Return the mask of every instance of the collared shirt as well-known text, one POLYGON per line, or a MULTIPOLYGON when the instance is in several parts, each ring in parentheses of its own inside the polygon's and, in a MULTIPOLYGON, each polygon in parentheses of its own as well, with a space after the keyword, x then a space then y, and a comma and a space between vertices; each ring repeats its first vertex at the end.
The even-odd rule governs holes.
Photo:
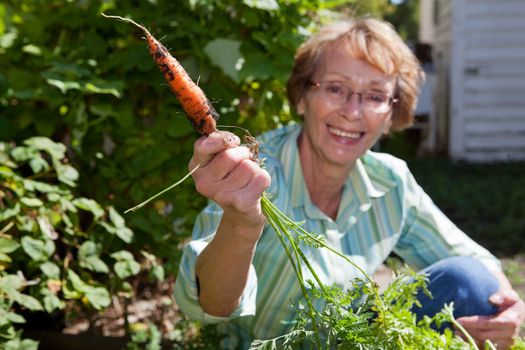
MULTIPOLYGON (((393 251, 417 270, 447 257, 459 255, 477 257, 491 269, 500 269, 499 261, 485 249, 473 241, 445 216, 416 182, 404 162, 390 155, 369 151, 356 162, 345 183, 337 216, 334 221, 311 202, 302 171, 297 144, 297 139, 301 131, 301 125, 292 125, 268 132, 258 138, 265 167, 271 175, 272 183, 267 192, 276 206, 293 220, 303 222, 303 227, 310 232, 323 235, 327 244, 346 255, 371 276, 393 251)), ((296 316, 291 306, 302 298, 300 286, 279 240, 271 227, 266 225, 256 248, 247 283, 238 308, 228 317, 217 317, 206 314, 198 303, 197 286, 194 267, 199 254, 213 237, 221 218, 222 210, 216 203, 210 203, 197 218, 193 232, 192 240, 184 249, 175 288, 176 301, 183 312, 190 317, 205 322, 215 322, 226 336, 222 347, 246 349, 252 339, 268 339, 284 334, 296 316)), ((344 289, 352 288, 351 281, 358 277, 364 278, 357 269, 328 250, 301 245, 302 250, 320 278, 325 285, 337 285, 344 289)))

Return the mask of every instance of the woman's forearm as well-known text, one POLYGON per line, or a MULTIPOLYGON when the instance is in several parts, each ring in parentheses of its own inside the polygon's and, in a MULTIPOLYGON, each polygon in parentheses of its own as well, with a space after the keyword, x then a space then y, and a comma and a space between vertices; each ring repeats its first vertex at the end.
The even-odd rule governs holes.
POLYGON ((256 244, 264 226, 264 222, 258 225, 246 225, 239 221, 237 216, 225 213, 214 237, 198 257, 196 264, 196 274, 199 285, 199 302, 206 313, 215 316, 229 316, 238 306, 243 292, 248 280, 249 272, 255 250, 256 244))

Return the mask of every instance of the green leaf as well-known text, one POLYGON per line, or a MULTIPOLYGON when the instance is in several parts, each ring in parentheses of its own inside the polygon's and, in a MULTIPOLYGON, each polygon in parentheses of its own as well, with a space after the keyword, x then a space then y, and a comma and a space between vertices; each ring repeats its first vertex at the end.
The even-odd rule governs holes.
POLYGON ((250 7, 255 8, 262 10, 272 11, 277 10, 279 9, 279 5, 277 1, 275 0, 243 0, 244 4, 250 7))
MULTIPOLYGON (((90 83, 85 84, 84 88, 85 90, 86 91, 98 94, 109 94, 114 96, 118 98, 121 98, 121 93, 117 87, 109 83, 100 83, 100 82, 96 84, 90 83)), ((120 85, 122 84, 117 84, 120 85)))
POLYGON ((8 262, 6 263, 12 262, 12 260, 10 256, 6 254, 2 253, 0 253, 0 262, 8 262))
POLYGON ((28 44, 24 46, 23 45, 22 50, 23 52, 36 56, 41 56, 42 54, 42 49, 37 46, 32 44, 28 44))
POLYGON ((2 176, 6 178, 12 178, 16 176, 16 175, 10 167, 15 168, 16 168, 16 163, 8 164, 7 164, 6 163, 10 162, 7 157, 2 157, 3 153, 0 153, 0 164, 6 164, 6 165, 10 166, 11 167, 4 166, 0 166, 0 176, 2 176))
POLYGON ((116 273, 119 278, 124 279, 135 275, 139 273, 140 271, 140 264, 133 260, 125 260, 121 261, 115 262, 114 269, 116 273))
POLYGON ((140 263, 136 262, 133 256, 129 251, 122 250, 111 254, 111 258, 112 257, 118 261, 114 264, 114 269, 118 277, 122 279, 138 274, 140 271, 140 263))
POLYGON ((126 228, 125 221, 123 218, 113 207, 109 207, 108 212, 109 210, 109 218, 113 226, 105 222, 99 222, 99 224, 105 228, 110 234, 115 234, 126 243, 131 243, 133 239, 133 231, 127 227, 126 228))
POLYGON ((62 290, 64 299, 69 300, 74 300, 82 298, 82 297, 84 294, 84 293, 73 288, 72 287, 72 286, 68 284, 64 284, 66 285, 63 285, 62 290))
POLYGON ((45 295, 43 299, 44 307, 47 313, 52 313, 53 311, 62 309, 65 307, 65 303, 59 298, 55 295, 50 292, 45 295))
POLYGON ((20 244, 16 241, 10 238, 6 238, 0 237, 0 253, 11 253, 20 247, 20 244))
POLYGON ((18 350, 38 350, 39 344, 39 342, 31 339, 22 339, 19 345, 18 350))
POLYGON ((237 66, 242 58, 240 50, 240 41, 223 38, 218 38, 211 41, 204 47, 204 51, 213 64, 221 68, 223 72, 233 80, 237 82, 239 76, 237 66))
POLYGON ((20 276, 11 274, 12 275, 7 275, 0 277, 0 289, 8 289, 17 290, 22 288, 23 286, 23 280, 20 276))
POLYGON ((90 303, 96 310, 100 310, 107 307, 111 304, 111 298, 109 293, 107 289, 102 287, 97 287, 87 286, 85 293, 86 297, 90 303))
POLYGON ((50 240, 46 240, 44 241, 27 236, 25 236, 21 239, 21 243, 24 251, 35 261, 43 261, 48 260, 50 256, 54 253, 55 249, 54 243, 50 240))
POLYGON ((55 142, 50 139, 46 137, 39 136, 35 136, 28 139, 24 141, 24 144, 38 150, 44 151, 51 155, 51 157, 58 160, 62 159, 65 155, 66 149, 65 145, 55 142))
POLYGON ((44 204, 40 199, 36 198, 22 197, 24 198, 20 198, 20 202, 26 206, 29 207, 40 207, 44 204))
POLYGON ((113 208, 115 207, 110 206, 108 210, 109 212, 109 218, 110 220, 116 228, 126 227, 125 226, 125 221, 123 217, 113 208))
POLYGON ((84 293, 87 287, 87 284, 83 281, 81 279, 73 270, 69 269, 67 272, 68 278, 68 282, 70 282, 72 286, 75 290, 79 292, 84 293))
POLYGON ((21 162, 33 159, 33 158, 40 157, 40 155, 37 150, 29 147, 18 146, 18 147, 13 148, 11 151, 11 155, 15 161, 20 162, 21 162))
POLYGON ((0 48, 2 48, 6 49, 12 46, 16 39, 18 34, 16 31, 11 31, 9 32, 4 34, 0 36, 0 48))
POLYGON ((129 251, 123 250, 110 254, 112 255, 110 256, 118 261, 133 260, 134 260, 134 258, 132 254, 129 251))
POLYGON ((165 277, 165 271, 163 267, 159 265, 154 265, 152 268, 152 273, 155 278, 159 281, 164 281, 165 277))
POLYGON ((61 189, 57 186, 42 182, 29 179, 25 179, 23 180, 24 188, 28 191, 38 191, 42 193, 55 193, 64 195, 70 192, 61 189))
POLYGON ((37 350, 39 345, 38 341, 37 341, 30 339, 25 339, 15 338, 5 343, 5 348, 4 346, 3 350, 37 350))
POLYGON ((35 220, 31 217, 27 215, 19 215, 15 218, 18 222, 17 227, 20 231, 33 232, 36 230, 36 224, 35 220))
POLYGON ((72 201, 73 205, 80 209, 85 210, 90 212, 94 215, 95 219, 99 219, 100 218, 104 215, 104 211, 100 205, 95 201, 91 199, 85 198, 77 198, 72 201))
POLYGON ((108 233, 112 234, 116 234, 117 229, 113 226, 103 221, 98 222, 98 224, 104 228, 108 233))
POLYGON ((25 323, 26 321, 24 317, 18 314, 11 312, 10 312, 6 314, 6 318, 11 322, 16 323, 25 323))
POLYGON ((80 262, 80 266, 95 272, 106 273, 110 272, 109 271, 109 267, 107 265, 100 257, 96 256, 89 256, 80 262))
POLYGON ((14 300, 21 305, 27 308, 32 311, 39 311, 43 310, 43 307, 41 303, 35 298, 26 294, 18 293, 19 294, 15 294, 14 300))
POLYGON ((77 181, 79 177, 79 173, 75 168, 70 165, 65 164, 61 164, 58 160, 54 160, 53 162, 55 170, 57 173, 57 177, 59 181, 71 187, 75 187, 77 181))
POLYGON ((60 269, 56 263, 49 261, 43 263, 39 266, 41 271, 43 272, 45 276, 51 279, 60 279, 60 269))
POLYGON ((97 82, 88 82, 84 83, 76 81, 50 78, 46 79, 46 81, 48 84, 57 88, 61 91, 62 94, 66 94, 70 90, 76 90, 89 93, 98 94, 108 94, 120 98, 121 94, 120 90, 122 87, 122 82, 118 81, 114 82, 105 82, 101 81, 97 82))
POLYGON ((80 90, 80 84, 76 81, 64 81, 57 79, 47 79, 46 81, 48 84, 57 88, 63 93, 61 94, 65 94, 70 90, 80 90))
POLYGON ((100 259, 100 248, 95 242, 91 241, 85 241, 79 249, 79 254, 80 266, 87 269, 97 272, 108 273, 109 269, 105 262, 100 259))
POLYGON ((7 220, 13 217, 18 215, 20 212, 20 204, 18 203, 17 202, 13 208, 3 208, 0 212, 0 222, 7 220))
POLYGON ((127 243, 131 243, 133 239, 133 231, 130 229, 126 227, 119 227, 121 228, 117 228, 116 233, 117 236, 125 242, 127 243))
POLYGON ((32 170, 35 174, 49 169, 49 165, 42 157, 38 156, 33 158, 29 161, 29 164, 32 170))
POLYGON ((90 256, 97 256, 99 255, 101 250, 100 247, 95 242, 91 241, 85 241, 80 247, 78 252, 78 256, 81 260, 86 258, 90 256))

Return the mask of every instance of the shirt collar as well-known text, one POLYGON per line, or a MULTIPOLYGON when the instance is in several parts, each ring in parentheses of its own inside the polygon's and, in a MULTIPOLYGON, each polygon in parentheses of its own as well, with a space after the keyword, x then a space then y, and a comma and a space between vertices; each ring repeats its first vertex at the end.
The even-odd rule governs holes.
MULTIPOLYGON (((350 173, 346 182, 340 206, 340 212, 343 212, 345 208, 351 204, 353 197, 357 197, 360 209, 366 212, 371 206, 371 199, 383 197, 386 192, 397 184, 393 181, 382 178, 380 182, 372 180, 362 159, 358 159, 354 167, 350 173)), ((304 206, 307 210, 312 205, 307 188, 305 183, 301 165, 297 143, 298 137, 302 131, 302 127, 298 127, 291 132, 290 136, 284 145, 281 159, 284 172, 284 176, 287 183, 291 190, 291 203, 292 207, 304 206)), ((377 165, 375 161, 369 162, 371 166, 377 165)), ((367 157, 366 153, 363 158, 367 157)))

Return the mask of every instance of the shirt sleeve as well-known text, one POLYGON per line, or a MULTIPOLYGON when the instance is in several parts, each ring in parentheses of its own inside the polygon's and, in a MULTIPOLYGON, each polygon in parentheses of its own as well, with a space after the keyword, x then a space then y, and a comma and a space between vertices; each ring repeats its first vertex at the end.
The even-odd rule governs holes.
POLYGON ((418 268, 423 268, 445 258, 453 256, 468 256, 478 259, 491 270, 501 270, 501 265, 498 259, 487 250, 470 238, 461 230, 435 205, 431 199, 418 184, 407 168, 404 178, 403 191, 402 197, 406 205, 405 222, 403 226, 400 238, 395 248, 394 252, 404 259, 408 264, 418 268))
POLYGON ((198 299, 198 290, 197 281, 195 273, 195 264, 199 255, 211 240, 217 228, 222 216, 222 211, 220 207, 214 203, 210 203, 198 216, 193 229, 192 240, 184 248, 175 285, 174 294, 177 304, 184 314, 192 319, 200 321, 204 323, 216 323, 243 316, 255 315, 256 305, 257 276, 253 265, 250 266, 247 284, 241 297, 239 306, 228 317, 220 317, 207 314, 202 308, 198 299))

